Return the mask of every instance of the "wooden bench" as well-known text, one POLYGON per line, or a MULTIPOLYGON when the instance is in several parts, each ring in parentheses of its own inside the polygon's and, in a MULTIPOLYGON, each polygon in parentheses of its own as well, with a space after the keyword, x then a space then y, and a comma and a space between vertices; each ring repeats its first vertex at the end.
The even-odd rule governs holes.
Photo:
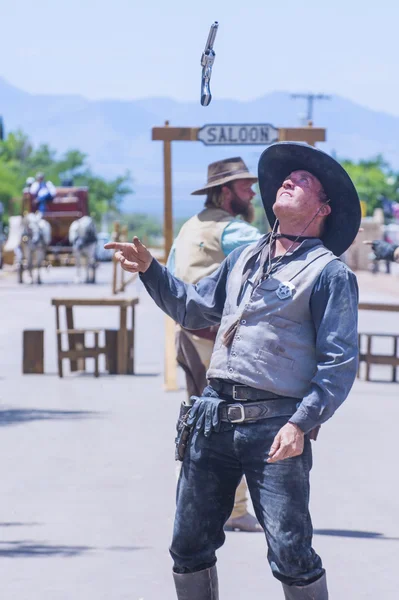
POLYGON ((392 382, 397 382, 397 367, 399 367, 399 357, 398 353, 399 341, 399 334, 359 333, 358 339, 359 341, 359 362, 358 377, 360 377, 360 369, 363 362, 366 366, 365 380, 370 382, 370 371, 371 365, 388 365, 392 367, 392 382), (389 338, 393 341, 392 350, 392 354, 373 353, 372 341, 378 338, 389 338), (361 350, 365 347, 365 351, 361 350))
POLYGON ((56 324, 59 373, 62 378, 62 360, 67 357, 70 361, 70 371, 85 370, 84 362, 86 358, 94 358, 98 370, 98 355, 105 354, 108 372, 114 374, 134 374, 134 351, 135 307, 138 302, 138 298, 53 298, 52 303, 56 310, 56 324), (76 329, 74 325, 73 307, 96 307, 100 308, 111 307, 119 308, 119 329, 76 329), (93 347, 86 347, 85 334, 90 332, 94 334, 95 341, 93 347), (65 308, 66 328, 61 329, 60 308, 65 308), (68 349, 62 350, 62 334, 67 334, 68 342, 68 349), (100 332, 105 332, 105 346, 99 346, 99 336, 100 332), (131 327, 128 328, 127 320, 129 308, 131 312, 131 327))
POLYGON ((68 329, 66 330, 57 330, 58 369, 59 377, 63 378, 63 368, 62 363, 63 359, 68 359, 72 362, 73 360, 77 365, 77 370, 85 370, 85 358, 94 358, 94 363, 95 367, 94 372, 94 377, 99 377, 99 365, 98 361, 99 355, 105 352, 105 348, 99 347, 99 335, 101 330, 95 329, 68 329), (68 347, 68 350, 63 350, 62 343, 62 338, 63 334, 69 335, 68 336, 69 343, 72 336, 74 339, 73 348, 68 347), (86 346, 85 335, 87 333, 94 333, 94 346, 86 346))
MULTIPOLYGON (((359 345, 359 367, 357 376, 360 377, 360 366, 365 363, 366 367, 366 372, 365 377, 366 381, 370 381, 370 373, 371 365, 388 365, 392 367, 392 382, 397 382, 397 375, 396 370, 399 365, 398 347, 399 345, 399 333, 377 333, 361 332, 358 337, 359 345), (392 341, 392 352, 389 354, 373 353, 373 341, 378 338, 390 338, 392 341)), ((359 302, 359 310, 390 312, 397 313, 399 318, 399 304, 387 303, 359 302)), ((396 330, 399 326, 399 320, 395 325, 396 330)))

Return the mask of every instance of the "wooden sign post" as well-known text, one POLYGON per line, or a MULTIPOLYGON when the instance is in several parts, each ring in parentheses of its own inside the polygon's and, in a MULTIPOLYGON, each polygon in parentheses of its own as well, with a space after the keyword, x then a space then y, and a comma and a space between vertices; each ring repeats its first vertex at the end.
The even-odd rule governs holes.
MULTIPOLYGON (((313 146, 317 143, 326 140, 326 130, 322 128, 315 128, 310 121, 307 127, 289 128, 275 128, 268 124, 245 124, 239 125, 235 124, 227 125, 222 124, 208 125, 202 128, 196 127, 169 127, 169 121, 166 121, 164 127, 152 127, 152 141, 163 141, 164 171, 164 234, 165 248, 164 261, 166 261, 173 243, 173 214, 172 191, 172 168, 171 145, 172 141, 201 141, 207 145, 219 146, 246 145, 261 145, 265 146, 277 141, 296 141, 305 142, 313 146)), ((174 339, 174 322, 166 316, 165 345, 165 376, 164 380, 165 390, 177 390, 177 375, 174 339)))

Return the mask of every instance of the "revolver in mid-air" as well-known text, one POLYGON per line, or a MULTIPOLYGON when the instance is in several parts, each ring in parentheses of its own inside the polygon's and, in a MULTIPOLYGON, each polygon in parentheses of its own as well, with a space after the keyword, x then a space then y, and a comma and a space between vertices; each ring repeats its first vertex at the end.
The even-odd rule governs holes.
POLYGON ((215 55, 213 48, 213 46, 219 24, 216 20, 211 26, 205 48, 201 58, 202 73, 201 90, 201 106, 207 106, 210 104, 212 97, 210 89, 210 82, 215 55))

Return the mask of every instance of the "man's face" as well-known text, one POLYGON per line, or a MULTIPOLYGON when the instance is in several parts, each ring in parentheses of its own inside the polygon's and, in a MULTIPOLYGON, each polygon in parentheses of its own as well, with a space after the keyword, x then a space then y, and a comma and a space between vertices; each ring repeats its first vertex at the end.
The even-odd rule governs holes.
POLYGON ((230 193, 231 201, 230 205, 233 211, 236 215, 247 215, 251 201, 256 194, 252 189, 253 181, 246 179, 238 179, 240 180, 233 181, 230 187, 227 188, 230 193))
POLYGON ((306 220, 311 220, 323 204, 327 199, 323 200, 323 189, 321 183, 315 176, 308 172, 303 170, 299 170, 291 173, 286 177, 278 191, 276 196, 276 200, 273 206, 273 210, 277 218, 295 216, 296 219, 301 216, 306 220))

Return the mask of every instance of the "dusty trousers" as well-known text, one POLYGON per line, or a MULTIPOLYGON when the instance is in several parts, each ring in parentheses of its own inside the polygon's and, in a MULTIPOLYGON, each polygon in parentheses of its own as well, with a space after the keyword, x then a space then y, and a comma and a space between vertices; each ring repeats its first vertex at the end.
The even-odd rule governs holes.
MULTIPOLYGON (((175 339, 177 360, 178 364, 183 368, 186 378, 187 392, 189 397, 194 395, 200 396, 207 385, 206 374, 210 361, 214 344, 212 340, 202 338, 177 326, 175 339)), ((234 519, 244 516, 247 512, 248 505, 247 488, 245 478, 242 478, 236 490, 234 505, 230 516, 234 519)), ((176 469, 179 476, 181 464, 179 462, 176 469)))
POLYGON ((216 562, 216 552, 225 542, 224 525, 232 510, 236 488, 244 473, 246 478, 257 518, 264 529, 268 548, 268 559, 273 575, 287 586, 306 586, 321 578, 324 572, 320 558, 312 548, 312 526, 308 508, 309 498, 309 475, 312 464, 310 441, 306 435, 304 451, 302 455, 270 464, 266 462, 271 445, 276 434, 287 421, 289 417, 275 417, 253 423, 239 424, 222 423, 220 431, 206 438, 201 431, 194 430, 183 463, 177 491, 177 503, 173 536, 170 552, 173 559, 175 573, 191 573, 212 567, 216 562))

